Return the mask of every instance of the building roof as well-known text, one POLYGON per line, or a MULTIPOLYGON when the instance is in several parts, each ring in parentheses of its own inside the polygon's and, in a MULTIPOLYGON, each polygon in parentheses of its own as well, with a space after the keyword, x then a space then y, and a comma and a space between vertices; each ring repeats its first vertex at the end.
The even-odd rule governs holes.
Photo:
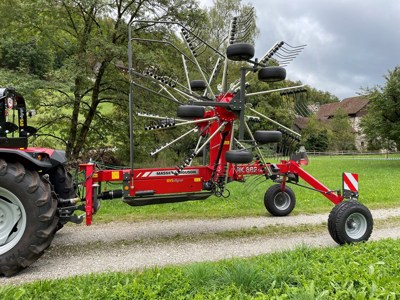
POLYGON ((296 117, 294 124, 298 129, 302 130, 306 128, 309 121, 309 118, 305 117, 296 117))
POLYGON ((339 102, 332 103, 321 105, 319 110, 317 113, 317 118, 321 119, 325 119, 333 117, 336 111, 340 108, 344 110, 348 114, 346 115, 351 115, 356 114, 363 110, 368 104, 369 100, 363 96, 358 96, 354 97, 346 98, 339 102))

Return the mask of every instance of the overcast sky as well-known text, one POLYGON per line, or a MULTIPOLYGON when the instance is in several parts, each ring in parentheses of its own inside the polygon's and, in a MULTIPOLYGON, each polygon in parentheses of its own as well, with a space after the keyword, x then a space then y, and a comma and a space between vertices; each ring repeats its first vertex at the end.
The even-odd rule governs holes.
MULTIPOLYGON (((277 41, 284 41, 292 45, 308 44, 303 51, 287 68, 287 78, 294 80, 299 80, 315 88, 332 93, 341 99, 354 96, 361 92, 361 88, 372 87, 385 84, 384 76, 396 66, 400 64, 400 0, 269 0, 242 0, 242 3, 251 3, 255 8, 257 19, 257 25, 260 31, 256 44, 256 57, 260 57, 277 41)), ((200 0, 202 7, 212 4, 212 0, 200 0)))

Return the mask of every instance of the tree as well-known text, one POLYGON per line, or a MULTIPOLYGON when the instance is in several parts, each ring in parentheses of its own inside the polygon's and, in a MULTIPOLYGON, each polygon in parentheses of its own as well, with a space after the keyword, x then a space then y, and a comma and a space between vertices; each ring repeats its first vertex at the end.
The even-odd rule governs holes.
POLYGON ((397 66, 393 71, 389 71, 388 75, 385 76, 386 82, 384 87, 379 86, 367 91, 369 100, 368 113, 362 120, 361 125, 369 140, 374 141, 375 147, 379 146, 382 148, 390 149, 394 146, 398 148, 400 145, 400 66, 397 66))
POLYGON ((331 135, 329 148, 336 151, 351 150, 355 150, 355 136, 353 132, 353 129, 350 123, 346 112, 339 108, 335 113, 330 123, 331 135))
MULTIPOLYGON (((76 159, 89 143, 96 145, 104 144, 107 133, 115 127, 111 125, 112 121, 101 109, 105 104, 122 105, 127 102, 128 86, 128 79, 121 66, 126 66, 127 24, 136 19, 142 18, 187 20, 194 17, 198 10, 196 1, 174 0, 170 1, 160 0, 118 0, 114 1, 96 0, 62 0, 58 1, 44 0, 33 1, 18 1, 15 6, 21 21, 20 26, 25 22, 25 26, 31 28, 31 32, 37 32, 51 44, 58 58, 62 58, 60 63, 61 68, 52 73, 53 79, 60 79, 60 83, 55 85, 49 84, 48 89, 41 92, 40 96, 47 95, 42 102, 42 107, 46 107, 47 115, 42 120, 43 124, 55 126, 60 139, 65 141, 66 152, 69 159, 76 159)), ((138 26, 136 34, 147 29, 138 26)), ((8 9, 14 9, 7 0, 8 9)))
POLYGON ((329 142, 329 133, 327 128, 317 119, 315 115, 312 115, 309 120, 308 124, 302 133, 302 141, 306 149, 307 150, 311 150, 320 152, 324 152, 328 150, 329 142))

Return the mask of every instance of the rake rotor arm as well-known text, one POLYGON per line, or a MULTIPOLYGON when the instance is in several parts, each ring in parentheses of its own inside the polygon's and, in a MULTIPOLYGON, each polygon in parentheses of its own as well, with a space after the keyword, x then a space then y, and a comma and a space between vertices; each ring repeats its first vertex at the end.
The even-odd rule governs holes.
POLYGON ((153 90, 139 84, 133 81, 130 82, 133 84, 133 85, 145 90, 152 93, 157 95, 161 97, 169 100, 177 104, 181 105, 184 103, 182 103, 175 98, 176 97, 172 98, 167 96, 153 90))
MULTIPOLYGON (((174 102, 181 104, 181 102, 173 95, 168 91, 168 89, 161 84, 159 84, 161 88, 161 90, 162 90, 168 94, 171 98, 175 100, 174 102)), ((161 94, 160 92, 159 94, 161 94)))
MULTIPOLYGON (((138 72, 131 68, 130 73, 139 77, 144 78, 151 81, 161 85, 170 87, 171 88, 182 95, 191 99, 195 101, 201 101, 201 97, 199 96, 196 97, 195 95, 192 95, 175 87, 172 88, 172 87, 155 79, 151 77, 149 77, 138 72)), ((171 100, 175 102, 176 102, 176 100, 172 98, 165 96, 157 92, 153 91, 150 89, 140 86, 140 87, 145 89, 146 90, 154 93, 163 97, 171 100)), ((135 85, 139 85, 135 83, 135 85)), ((181 103, 179 102, 179 104, 183 104, 181 103)))
POLYGON ((249 97, 259 95, 272 93, 286 91, 293 90, 306 87, 304 86, 306 85, 298 85, 300 86, 296 86, 283 88, 276 89, 263 91, 251 93, 246 94, 246 97, 249 97))
POLYGON ((191 53, 193 57, 196 67, 197 65, 198 70, 201 75, 203 79, 206 84, 206 87, 209 93, 211 94, 213 100, 214 98, 215 100, 215 94, 214 94, 208 81, 195 55, 190 46, 189 43, 185 37, 183 37, 183 39, 185 42, 187 46, 191 51, 191 53))
POLYGON ((150 39, 138 38, 131 38, 131 40, 138 41, 146 42, 157 43, 161 43, 169 45, 172 47, 183 56, 188 60, 195 65, 196 63, 188 56, 172 43, 167 41, 159 40, 150 39))
POLYGON ((175 143, 177 142, 186 136, 194 132, 197 132, 198 130, 197 126, 189 131, 183 134, 177 138, 161 146, 161 147, 150 152, 150 155, 153 156, 163 150, 171 146, 175 143))
MULTIPOLYGON (((215 64, 211 75, 210 76, 209 81, 208 79, 208 84, 211 85, 211 83, 215 76, 218 70, 219 65, 221 61, 221 58, 218 58, 215 64)), ((206 90, 203 95, 205 98, 206 94, 206 90)))
POLYGON ((152 25, 159 24, 164 24, 177 25, 179 26, 188 32, 196 38, 198 39, 208 47, 214 51, 216 53, 222 57, 224 57, 224 55, 201 38, 187 27, 180 23, 176 21, 164 21, 146 20, 135 20, 130 23, 130 26, 133 26, 134 23, 141 23, 154 24, 152 25))
POLYGON ((254 113, 278 126, 287 131, 292 133, 293 134, 298 137, 302 137, 301 136, 300 134, 285 126, 264 115, 255 110, 251 108, 248 109, 250 110, 254 113))

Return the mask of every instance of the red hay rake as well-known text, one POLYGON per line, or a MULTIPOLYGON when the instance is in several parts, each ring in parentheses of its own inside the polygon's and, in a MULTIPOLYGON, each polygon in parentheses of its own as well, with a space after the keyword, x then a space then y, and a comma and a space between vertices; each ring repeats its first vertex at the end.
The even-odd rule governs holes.
MULTIPOLYGON (((141 20, 132 22, 129 28, 130 120, 130 167, 117 170, 97 170, 95 163, 82 164, 80 168, 85 174, 85 199, 86 224, 90 225, 101 200, 120 198, 129 205, 136 206, 206 199, 211 196, 229 197, 228 183, 235 181, 245 182, 246 188, 253 188, 268 179, 277 182, 265 192, 264 202, 266 209, 274 216, 286 216, 294 209, 296 200, 294 193, 287 185, 292 184, 319 192, 335 205, 329 217, 328 226, 332 238, 340 244, 369 240, 374 222, 368 208, 358 202, 358 189, 331 190, 302 168, 308 161, 305 151, 299 146, 300 134, 252 108, 248 100, 251 96, 276 93, 286 97, 304 95, 304 85, 249 93, 247 78, 256 73, 259 81, 270 82, 284 80, 286 75, 285 67, 303 50, 304 46, 292 46, 284 42, 278 42, 260 59, 253 59, 254 47, 246 42, 254 20, 252 11, 246 15, 232 18, 226 52, 222 53, 203 40, 198 33, 178 22, 141 20), (144 128, 149 132, 180 127, 190 127, 185 133, 151 151, 149 155, 154 156, 190 135, 197 135, 196 145, 177 167, 167 168, 134 168, 133 132, 134 103, 137 96, 135 89, 140 89, 168 101, 177 106, 177 116, 170 117, 141 112, 136 114, 153 122, 144 128), (166 74, 153 64, 140 71, 134 67, 134 45, 152 43, 172 48, 181 60, 186 85, 179 82, 178 77, 166 74), (179 44, 161 39, 152 39, 133 36, 136 26, 167 26, 180 28, 182 41, 187 45, 186 49, 180 49, 179 44), (240 69, 240 78, 228 85, 228 67, 230 61, 246 62, 240 69), (276 126, 276 130, 258 130, 252 133, 249 122, 265 120, 276 126), (199 58, 203 53, 216 55, 211 73, 201 66, 199 58), (122 188, 114 191, 103 191, 102 182, 122 182, 122 188), (222 66, 222 81, 216 94, 211 86, 222 66), (201 80, 190 80, 189 64, 193 65, 201 80), (272 150, 276 157, 288 157, 277 163, 268 162, 272 150), (195 158, 203 154, 203 165, 194 164, 195 158), (307 185, 300 184, 300 178, 304 181, 307 185)), ((306 108, 303 104, 296 109, 305 112, 306 108)))

